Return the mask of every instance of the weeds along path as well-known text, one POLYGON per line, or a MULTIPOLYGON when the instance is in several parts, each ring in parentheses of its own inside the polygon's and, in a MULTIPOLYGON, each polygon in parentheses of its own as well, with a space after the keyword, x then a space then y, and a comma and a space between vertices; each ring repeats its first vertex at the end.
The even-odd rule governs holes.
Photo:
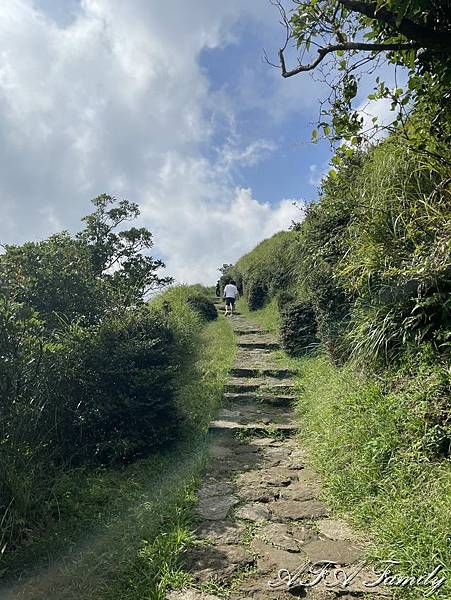
MULTIPOLYGON (((305 464, 305 455, 295 438, 296 428, 294 413, 294 372, 278 366, 271 352, 278 347, 276 339, 238 314, 229 318, 238 340, 236 362, 227 385, 223 407, 210 426, 209 462, 204 473, 196 507, 196 542, 185 551, 183 558, 184 566, 192 575, 193 587, 168 593, 167 600, 214 600, 225 596, 231 599, 276 599, 302 597, 319 600, 350 599, 369 592, 362 582, 375 577, 365 567, 349 586, 331 591, 325 584, 340 576, 340 569, 355 571, 365 552, 365 545, 344 522, 330 517, 328 507, 320 500, 321 486, 314 472, 305 464), (278 576, 279 569, 286 569, 293 574, 303 564, 322 560, 333 561, 336 565, 329 569, 327 579, 310 588, 297 587, 289 592, 285 584, 281 585, 278 576)), ((374 598, 388 595, 378 588, 368 595, 374 598)))

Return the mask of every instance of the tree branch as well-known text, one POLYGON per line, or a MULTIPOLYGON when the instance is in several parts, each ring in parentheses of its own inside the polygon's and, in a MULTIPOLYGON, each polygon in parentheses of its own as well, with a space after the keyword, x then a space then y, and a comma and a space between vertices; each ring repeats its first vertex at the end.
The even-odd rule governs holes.
POLYGON ((305 65, 300 64, 299 66, 291 70, 287 70, 284 55, 284 49, 279 49, 279 60, 283 78, 291 77, 300 73, 310 71, 314 69, 320 64, 327 54, 339 51, 344 51, 357 50, 378 52, 385 51, 416 49, 420 48, 421 44, 414 42, 385 44, 352 42, 346 42, 348 43, 334 44, 319 49, 317 58, 309 64, 305 65))
POLYGON ((359 13, 368 17, 392 25, 395 31, 400 33, 409 39, 416 42, 424 47, 445 51, 451 51, 451 35, 449 31, 442 31, 429 28, 419 24, 404 16, 400 22, 397 16, 384 6, 379 6, 374 2, 368 2, 364 0, 338 0, 339 4, 353 12, 359 13))

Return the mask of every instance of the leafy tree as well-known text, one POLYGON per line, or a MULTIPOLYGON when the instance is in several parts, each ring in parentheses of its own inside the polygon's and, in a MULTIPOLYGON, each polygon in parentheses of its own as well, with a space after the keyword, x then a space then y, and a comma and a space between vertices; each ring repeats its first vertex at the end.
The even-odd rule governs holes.
MULTIPOLYGON (((305 72, 317 70, 331 86, 331 94, 322 107, 319 125, 325 135, 337 141, 344 137, 359 143, 363 121, 362 115, 353 109, 353 99, 357 96, 359 83, 362 73, 376 73, 379 62, 383 59, 394 65, 406 67, 408 71, 408 84, 406 89, 399 88, 390 89, 376 76, 374 93, 370 95, 369 99, 392 98, 392 110, 397 110, 392 126, 403 125, 407 108, 420 97, 449 104, 449 84, 451 80, 451 4, 449 0, 440 0, 433 2, 421 0, 294 0, 292 10, 288 13, 280 1, 274 2, 279 8, 286 31, 286 42, 279 52, 279 67, 283 77, 288 78, 305 72), (286 66, 285 51, 292 40, 298 51, 298 64, 291 68, 286 66)), ((317 137, 318 133, 315 129, 312 137, 317 137)), ((373 122, 376 129, 377 118, 373 122)))
POLYGON ((78 234, 77 238, 85 243, 90 250, 94 274, 109 279, 116 291, 122 298, 122 302, 127 305, 138 302, 151 291, 172 282, 172 277, 160 277, 157 273, 158 269, 164 267, 164 263, 142 253, 153 248, 153 236, 149 229, 132 227, 128 229, 118 231, 119 227, 125 222, 135 219, 139 216, 139 209, 137 204, 124 200, 118 203, 114 197, 104 194, 99 196, 92 201, 97 210, 82 219, 86 224, 85 229, 78 234))
POLYGON ((33 307, 42 317, 50 328, 57 326, 61 318, 68 322, 78 319, 83 325, 97 322, 101 317, 118 309, 141 303, 148 292, 171 282, 172 278, 159 276, 158 269, 164 266, 163 262, 142 253, 153 246, 152 233, 145 228, 134 227, 117 231, 123 223, 139 216, 138 206, 125 200, 118 203, 112 196, 102 195, 92 201, 97 210, 84 218, 85 228, 73 238, 68 232, 62 232, 40 242, 28 242, 20 246, 12 245, 5 246, 5 253, 0 256, 0 292, 7 297, 33 307))
POLYGON ((28 242, 20 246, 6 245, 4 254, 0 258, 1 296, 34 308, 45 321, 50 328, 56 327, 61 318, 67 321, 77 319, 86 324, 95 323, 110 305, 111 297, 105 281, 97 277, 92 267, 91 256, 86 245, 80 240, 72 239, 68 232, 62 232, 40 242, 28 242))

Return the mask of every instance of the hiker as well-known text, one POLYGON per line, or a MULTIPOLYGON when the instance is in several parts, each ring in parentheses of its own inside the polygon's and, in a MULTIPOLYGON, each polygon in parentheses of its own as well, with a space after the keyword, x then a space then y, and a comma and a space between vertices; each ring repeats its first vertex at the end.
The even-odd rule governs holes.
POLYGON ((231 280, 224 288, 223 296, 225 300, 225 315, 226 317, 229 313, 228 309, 230 308, 230 314, 232 317, 235 302, 239 295, 236 285, 235 281, 231 280))
POLYGON ((221 293, 220 290, 220 282, 218 281, 216 285, 215 293, 218 298, 220 298, 221 293))

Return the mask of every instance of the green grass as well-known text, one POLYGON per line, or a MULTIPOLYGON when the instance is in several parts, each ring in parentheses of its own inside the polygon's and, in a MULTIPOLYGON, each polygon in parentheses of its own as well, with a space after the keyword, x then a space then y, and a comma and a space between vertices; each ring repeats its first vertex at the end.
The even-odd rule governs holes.
POLYGON ((280 323, 280 317, 277 305, 276 299, 274 298, 260 310, 252 311, 247 307, 246 301, 242 298, 239 298, 237 305, 238 311, 246 317, 250 319, 266 330, 277 335, 279 331, 280 323))
POLYGON ((186 418, 184 434, 174 447, 120 469, 100 469, 90 473, 79 470, 62 476, 55 491, 60 516, 47 532, 13 555, 5 556, 0 566, 10 582, 10 588, 5 584, 0 591, 1 599, 21 597, 25 600, 159 600, 164 598, 168 587, 177 588, 187 581, 187 575, 179 568, 178 559, 182 550, 191 540, 191 509, 195 500, 195 492, 207 452, 207 423, 219 404, 224 384, 235 355, 234 336, 226 320, 221 318, 205 326, 202 335, 202 348, 193 374, 178 391, 178 403, 186 418), (36 569, 34 577, 15 587, 11 582, 30 573, 32 567, 36 569))

